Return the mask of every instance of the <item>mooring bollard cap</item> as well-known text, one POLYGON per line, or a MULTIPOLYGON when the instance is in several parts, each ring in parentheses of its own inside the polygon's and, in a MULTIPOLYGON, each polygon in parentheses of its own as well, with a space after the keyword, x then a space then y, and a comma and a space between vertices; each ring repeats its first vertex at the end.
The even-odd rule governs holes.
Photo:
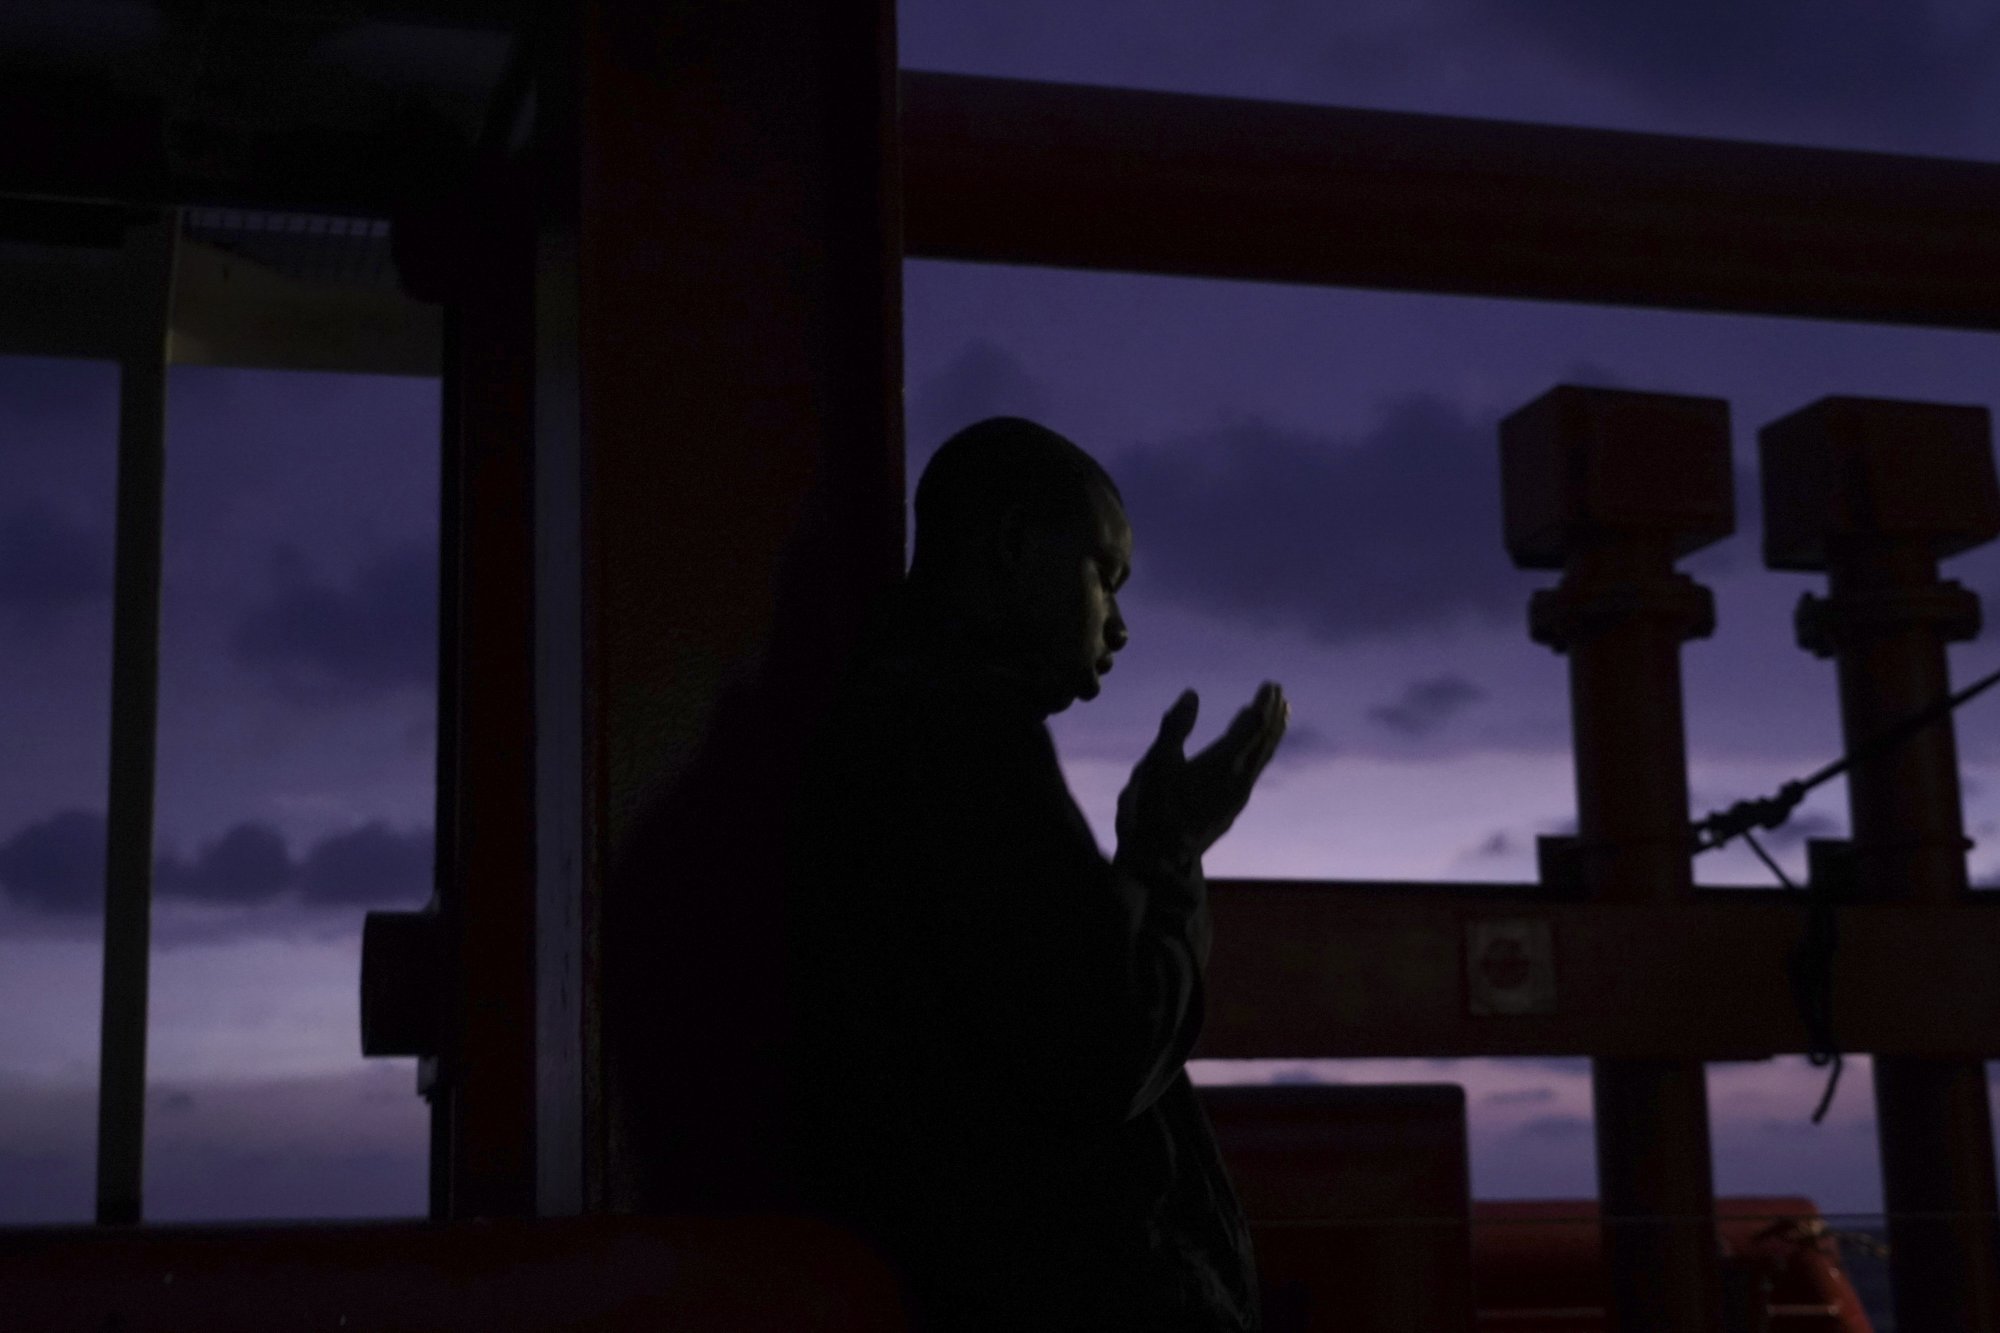
POLYGON ((1734 532, 1735 521, 1728 404, 1722 399, 1565 385, 1559 385, 1502 420, 1500 426, 1506 546, 1515 563, 1524 568, 1561 568, 1575 546, 1611 537, 1653 535, 1667 539, 1673 555, 1686 555, 1734 532))
POLYGON ((1759 433, 1766 565, 1776 569, 1819 570, 1826 568, 1828 544, 1848 538, 1924 541, 1937 558, 1954 554, 2000 537, 2000 491, 1991 450, 1989 413, 1985 407, 1851 397, 1827 397, 1766 426, 1759 433))

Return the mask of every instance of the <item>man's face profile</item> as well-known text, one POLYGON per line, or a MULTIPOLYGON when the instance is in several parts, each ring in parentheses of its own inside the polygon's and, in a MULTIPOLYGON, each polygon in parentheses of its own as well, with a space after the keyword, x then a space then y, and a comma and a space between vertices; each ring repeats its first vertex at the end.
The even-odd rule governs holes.
POLYGON ((1037 528, 1018 518, 1009 525, 1008 562, 1019 654, 1015 662, 1047 712, 1061 711, 1074 701, 1095 699, 1101 690, 1101 679, 1129 637, 1116 597, 1131 572, 1132 532, 1119 500, 1103 486, 1088 485, 1087 518, 1055 528, 1037 528))
POLYGON ((1132 533, 1114 483, 1097 463, 1067 438, 1023 418, 994 417, 965 428, 944 443, 926 466, 916 493, 916 542, 909 582, 933 613, 929 627, 1013 680, 1045 716, 1099 695, 1101 678, 1129 637, 1116 598, 1131 569, 1132 533))

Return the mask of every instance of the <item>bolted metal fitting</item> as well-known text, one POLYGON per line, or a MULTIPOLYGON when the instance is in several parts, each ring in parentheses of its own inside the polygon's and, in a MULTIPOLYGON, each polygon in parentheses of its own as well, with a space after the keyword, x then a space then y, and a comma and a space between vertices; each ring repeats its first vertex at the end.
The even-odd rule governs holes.
POLYGON ((1556 587, 1534 591, 1529 602, 1529 627, 1531 639, 1562 654, 1631 619, 1644 617, 1663 625, 1680 641, 1712 635, 1716 621, 1712 591, 1686 575, 1672 574, 1660 578, 1595 585, 1565 581, 1556 587))
POLYGON ((436 1056, 441 1049, 443 988, 440 981, 444 954, 441 920, 434 909, 411 912, 367 912, 364 923, 361 974, 360 1018, 362 1049, 365 1056, 436 1056))
POLYGON ((1829 658, 1846 648, 1875 637, 1918 625, 1933 625, 1943 642, 1965 641, 1976 637, 1982 625, 1980 598, 1957 581, 1942 581, 1926 587, 1848 593, 1828 599, 1804 592, 1794 611, 1796 642, 1819 658, 1829 658))

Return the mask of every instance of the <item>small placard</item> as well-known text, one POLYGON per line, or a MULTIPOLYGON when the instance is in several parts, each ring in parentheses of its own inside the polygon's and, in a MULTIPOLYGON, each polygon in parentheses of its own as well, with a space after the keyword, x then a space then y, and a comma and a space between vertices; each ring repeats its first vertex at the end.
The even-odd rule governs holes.
POLYGON ((1469 1013, 1473 1016, 1517 1016, 1554 1014, 1556 1007, 1553 940, 1550 921, 1540 918, 1494 918, 1466 922, 1466 966, 1469 1013))

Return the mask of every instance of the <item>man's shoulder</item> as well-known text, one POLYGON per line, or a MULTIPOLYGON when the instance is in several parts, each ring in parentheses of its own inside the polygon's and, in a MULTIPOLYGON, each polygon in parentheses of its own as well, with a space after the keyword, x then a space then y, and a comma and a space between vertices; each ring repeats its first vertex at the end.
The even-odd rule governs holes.
POLYGON ((871 826, 878 813, 888 813, 905 827, 915 818, 954 820, 956 811, 1018 806, 1062 778, 1053 743, 1040 717, 1008 700, 1004 692, 970 674, 911 658, 884 657, 862 662, 849 675, 815 743, 808 767, 809 804, 871 826))
POLYGON ((998 674, 974 665, 904 653, 886 652, 862 656, 851 672, 835 706, 836 715, 881 724, 905 724, 912 740, 935 736, 940 729, 991 735, 1046 735, 1042 720, 998 674))

